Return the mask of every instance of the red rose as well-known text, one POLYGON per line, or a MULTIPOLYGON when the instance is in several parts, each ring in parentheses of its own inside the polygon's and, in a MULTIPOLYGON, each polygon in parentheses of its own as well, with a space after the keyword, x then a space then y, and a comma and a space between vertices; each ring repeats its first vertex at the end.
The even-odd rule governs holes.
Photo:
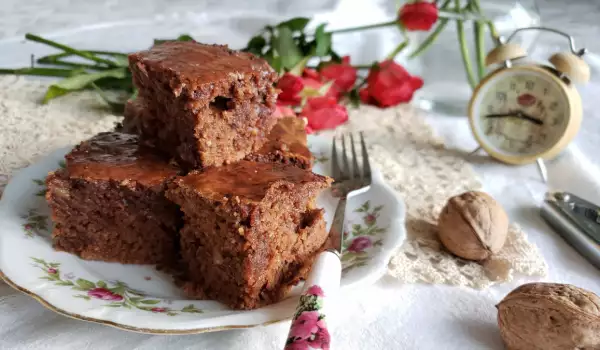
POLYGON ((341 94, 350 90, 351 90, 355 83, 357 78, 357 70, 349 64, 350 60, 348 56, 344 56, 341 63, 335 63, 329 64, 323 67, 320 71, 321 75, 325 81, 329 81, 333 80, 333 87, 337 88, 341 94))
POLYGON ((354 238, 351 244, 347 249, 347 250, 351 252, 358 253, 362 252, 366 249, 372 246, 372 242, 370 238, 366 236, 362 236, 354 238))
POLYGON ((87 294, 91 297, 97 299, 115 301, 119 301, 123 300, 123 296, 120 295, 112 292, 109 290, 105 288, 94 288, 89 290, 88 290, 87 294))
POLYGON ((400 9, 398 19, 403 26, 408 30, 413 31, 429 31, 438 19, 438 10, 435 3, 420 1, 412 3, 407 3, 400 9))
POLYGON ((324 129, 332 129, 348 120, 348 114, 346 108, 338 103, 336 98, 329 96, 319 96, 317 97, 309 98, 300 115, 301 117, 305 117, 307 120, 307 130, 316 131, 324 129))
POLYGON ((301 100, 299 94, 304 88, 304 83, 302 78, 289 73, 285 73, 284 75, 280 77, 279 81, 277 82, 277 86, 281 91, 278 96, 278 102, 279 102, 285 105, 292 105, 299 104, 301 100))
POLYGON ((155 307, 150 310, 150 311, 156 313, 163 313, 167 311, 167 308, 161 307, 155 307))
POLYGON ((367 77, 367 86, 359 91, 359 96, 364 103, 371 104, 381 107, 390 107, 405 102, 409 102, 412 98, 415 91, 423 86, 423 81, 420 77, 412 76, 401 66, 391 60, 382 61, 378 66, 372 68, 367 77))

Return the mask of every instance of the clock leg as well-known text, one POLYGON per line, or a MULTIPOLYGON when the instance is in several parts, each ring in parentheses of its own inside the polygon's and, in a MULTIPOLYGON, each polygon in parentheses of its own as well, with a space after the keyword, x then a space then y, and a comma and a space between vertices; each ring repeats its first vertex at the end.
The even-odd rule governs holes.
POLYGON ((468 154, 470 155, 468 156, 472 156, 476 154, 483 149, 482 148, 480 145, 479 147, 474 150, 468 154))
POLYGON ((542 158, 539 158, 535 160, 540 174, 545 184, 546 183, 548 182, 547 172, 547 169, 544 162, 542 158))

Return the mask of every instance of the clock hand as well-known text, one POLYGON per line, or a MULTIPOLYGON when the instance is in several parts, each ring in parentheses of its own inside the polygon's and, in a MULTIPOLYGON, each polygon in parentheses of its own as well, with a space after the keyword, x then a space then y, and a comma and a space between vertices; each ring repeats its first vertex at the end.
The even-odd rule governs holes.
POLYGON ((542 120, 529 115, 521 111, 520 111, 515 114, 520 118, 526 120, 538 125, 542 125, 544 124, 542 120))
POLYGON ((510 117, 514 117, 515 115, 515 113, 501 113, 499 114, 490 114, 486 115, 486 118, 499 118, 510 117))

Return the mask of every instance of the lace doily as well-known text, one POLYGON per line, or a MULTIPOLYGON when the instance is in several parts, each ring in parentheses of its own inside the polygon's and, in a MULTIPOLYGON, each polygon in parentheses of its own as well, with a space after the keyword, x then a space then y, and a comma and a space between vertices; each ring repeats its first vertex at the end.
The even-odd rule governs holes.
POLYGON ((437 237, 437 218, 448 198, 466 191, 481 189, 481 185, 471 167, 457 151, 445 148, 443 142, 437 138, 418 111, 409 106, 403 106, 393 109, 380 109, 364 106, 357 110, 351 111, 350 124, 342 129, 349 130, 365 130, 372 160, 383 173, 386 181, 402 195, 407 207, 406 225, 407 229, 407 240, 392 259, 388 270, 391 275, 406 283, 450 284, 481 289, 496 283, 510 281, 515 274, 531 276, 546 276, 547 266, 537 247, 528 241, 525 232, 515 224, 511 225, 506 243, 500 252, 482 264, 457 258, 446 251, 437 237))
MULTIPOLYGON (((364 130, 368 142, 373 163, 382 171, 386 181, 404 196, 407 208, 407 240, 390 263, 389 273, 404 282, 442 283, 480 288, 484 288, 495 283, 511 280, 514 274, 545 276, 547 267, 536 247, 529 243, 524 232, 515 225, 511 226, 507 242, 501 252, 483 264, 458 259, 444 250, 436 236, 436 224, 438 213, 450 196, 481 187, 475 173, 456 151, 446 149, 441 141, 436 138, 422 116, 409 106, 383 110, 363 105, 360 109, 350 109, 350 122, 340 130, 364 130)), ((39 105, 48 84, 37 80, 0 76, 0 118, 2 125, 0 132, 0 194, 13 171, 28 165, 56 148, 74 144, 99 132, 112 129, 120 117, 109 114, 101 101, 92 93, 84 92, 59 98, 46 105, 39 105)))

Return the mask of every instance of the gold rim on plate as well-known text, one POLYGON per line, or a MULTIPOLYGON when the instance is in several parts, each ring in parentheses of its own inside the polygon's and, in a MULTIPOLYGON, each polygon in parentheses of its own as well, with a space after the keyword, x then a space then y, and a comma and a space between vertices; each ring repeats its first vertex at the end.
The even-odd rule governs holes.
POLYGON ((41 305, 50 310, 57 313, 73 319, 85 321, 110 326, 118 329, 145 334, 164 335, 180 335, 199 334, 226 330, 245 329, 254 328, 260 326, 266 326, 290 320, 292 316, 284 318, 253 325, 225 326, 200 328, 181 330, 166 330, 147 328, 141 328, 125 325, 111 321, 107 321, 75 314, 54 306, 49 302, 37 294, 18 285, 9 278, 0 270, 0 279, 7 283, 10 287, 27 295, 38 301, 41 305))

